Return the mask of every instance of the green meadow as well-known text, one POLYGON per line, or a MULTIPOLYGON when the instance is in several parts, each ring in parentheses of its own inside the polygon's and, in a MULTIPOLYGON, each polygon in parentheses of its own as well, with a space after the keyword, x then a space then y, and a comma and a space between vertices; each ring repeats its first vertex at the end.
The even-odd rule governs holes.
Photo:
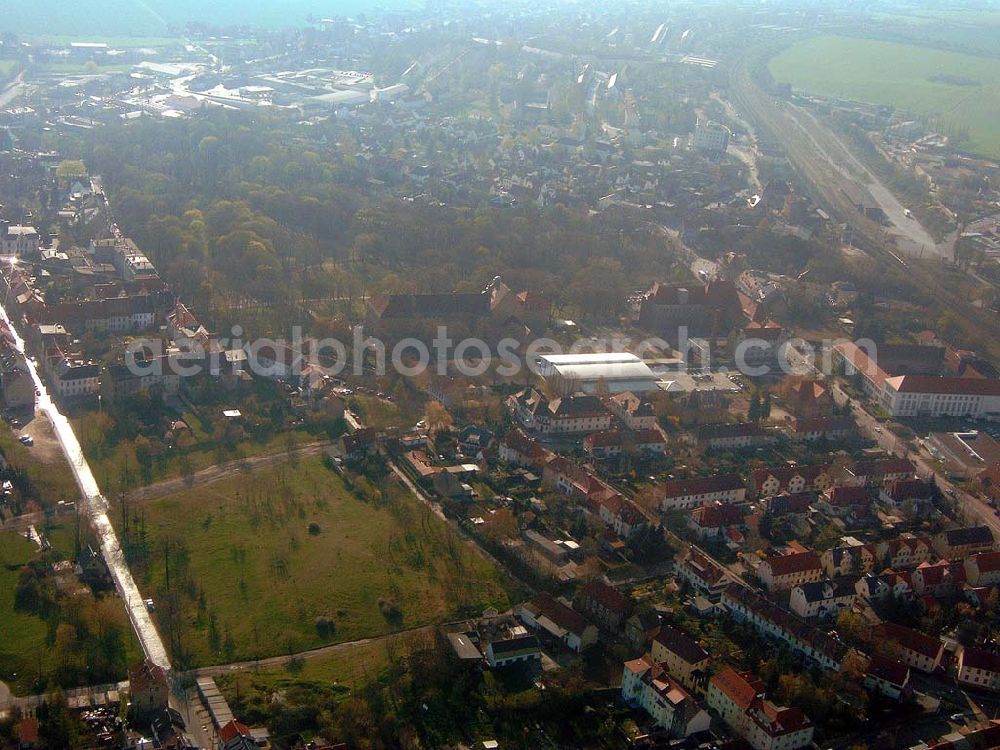
POLYGON ((1000 63, 996 59, 899 43, 835 36, 819 36, 796 43, 771 60, 769 68, 776 81, 791 84, 794 89, 818 95, 888 105, 920 117, 927 117, 935 127, 960 139, 959 146, 971 152, 991 157, 1000 157, 1000 63))

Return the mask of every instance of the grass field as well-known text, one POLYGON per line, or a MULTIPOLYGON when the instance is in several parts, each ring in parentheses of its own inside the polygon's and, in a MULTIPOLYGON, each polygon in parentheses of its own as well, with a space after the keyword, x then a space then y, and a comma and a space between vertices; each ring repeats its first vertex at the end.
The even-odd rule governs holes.
POLYGON ((23 473, 27 479, 25 496, 45 506, 53 505, 60 500, 76 500, 79 496, 79 490, 70 466, 61 453, 51 456, 49 460, 41 460, 39 452, 21 444, 13 431, 5 426, 0 426, 0 452, 13 468, 23 473))
POLYGON ((295 652, 335 642, 354 640, 440 621, 489 606, 506 604, 505 583, 495 568, 421 504, 399 487, 378 501, 359 499, 317 456, 211 484, 141 505, 151 542, 150 562, 142 569, 140 587, 161 602, 182 601, 178 606, 157 607, 162 631, 170 635, 169 611, 184 612, 184 622, 173 629, 182 634, 189 664, 228 662, 295 652), (316 618, 328 618, 334 625, 321 634, 316 618), (173 590, 167 592, 166 561, 170 560, 173 590))
POLYGON ((45 652, 48 629, 47 623, 40 617, 15 611, 14 604, 15 590, 21 567, 35 556, 36 548, 33 543, 13 532, 0 532, 0 679, 9 682, 16 691, 19 683, 30 681, 35 673, 46 668, 43 657, 45 652))
POLYGON ((433 644, 433 638, 418 630, 419 635, 409 633, 392 635, 384 639, 348 644, 333 652, 275 667, 267 667, 221 675, 215 679, 227 699, 233 702, 252 694, 267 696, 290 688, 329 689, 334 686, 352 689, 360 688, 374 680, 389 663, 406 655, 414 648, 427 647, 433 644))
POLYGON ((777 81, 789 83, 796 89, 820 95, 890 105, 915 115, 928 117, 935 126, 952 135, 967 133, 968 139, 958 145, 973 152, 992 157, 1000 157, 1000 64, 994 59, 897 43, 833 36, 822 36, 799 42, 772 59, 769 70, 777 81))

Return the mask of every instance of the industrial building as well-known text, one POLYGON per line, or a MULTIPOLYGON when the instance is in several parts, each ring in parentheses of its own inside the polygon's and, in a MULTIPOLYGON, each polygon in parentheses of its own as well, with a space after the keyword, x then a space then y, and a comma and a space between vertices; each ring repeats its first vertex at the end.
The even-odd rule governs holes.
POLYGON ((541 355, 535 362, 539 373, 550 385, 554 391, 563 394, 582 393, 591 394, 606 386, 608 394, 628 392, 639 393, 657 390, 659 377, 636 355, 628 353, 587 353, 583 354, 561 354, 541 355))

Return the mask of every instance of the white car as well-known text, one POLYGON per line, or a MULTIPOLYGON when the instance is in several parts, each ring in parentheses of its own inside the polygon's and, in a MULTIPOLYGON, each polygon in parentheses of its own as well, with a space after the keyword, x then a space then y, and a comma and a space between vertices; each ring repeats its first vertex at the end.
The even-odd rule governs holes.
POLYGON ((29 435, 20 435, 18 439, 23 445, 29 446, 29 447, 33 445, 33 438, 29 435))

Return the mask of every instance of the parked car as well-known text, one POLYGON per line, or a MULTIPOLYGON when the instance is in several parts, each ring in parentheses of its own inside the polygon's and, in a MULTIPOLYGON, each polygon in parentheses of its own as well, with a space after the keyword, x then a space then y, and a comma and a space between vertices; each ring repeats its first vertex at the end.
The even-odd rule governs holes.
POLYGON ((34 441, 30 435, 20 435, 18 439, 21 443, 27 446, 32 446, 34 441))

